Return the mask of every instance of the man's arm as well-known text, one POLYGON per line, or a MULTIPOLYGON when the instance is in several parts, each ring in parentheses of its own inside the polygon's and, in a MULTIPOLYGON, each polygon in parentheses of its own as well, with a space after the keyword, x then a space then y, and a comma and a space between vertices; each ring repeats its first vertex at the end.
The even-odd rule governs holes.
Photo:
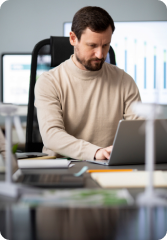
MULTIPOLYGON (((52 151, 61 155, 66 156, 77 159, 86 160, 93 160, 96 152, 100 147, 92 144, 88 142, 81 139, 78 139, 71 135, 66 132, 63 120, 63 113, 60 98, 61 100, 61 90, 59 84, 53 80, 49 74, 45 73, 46 74, 39 78, 35 87, 35 105, 37 108, 37 113, 40 131, 44 145, 48 149, 52 150, 52 151)), ((75 115, 74 120, 75 122, 75 115)))
POLYGON ((123 93, 124 109, 123 116, 125 120, 132 120, 139 119, 139 117, 133 113, 132 108, 131 110, 131 105, 132 103, 137 101, 141 101, 141 99, 139 91, 137 86, 135 82, 132 77, 125 72, 124 73, 122 83, 123 88, 122 89, 123 93))
MULTIPOLYGON (((138 119, 138 115, 137 117, 132 111, 130 105, 131 107, 132 102, 139 101, 141 101, 140 94, 136 84, 132 78, 131 76, 124 72, 122 82, 123 89, 122 87, 123 94, 124 108, 124 110, 123 115, 124 119, 128 120, 133 119, 138 119)), ((110 154, 112 150, 113 146, 108 146, 110 147, 98 149, 95 154, 95 159, 99 160, 108 159, 110 158, 110 154)))

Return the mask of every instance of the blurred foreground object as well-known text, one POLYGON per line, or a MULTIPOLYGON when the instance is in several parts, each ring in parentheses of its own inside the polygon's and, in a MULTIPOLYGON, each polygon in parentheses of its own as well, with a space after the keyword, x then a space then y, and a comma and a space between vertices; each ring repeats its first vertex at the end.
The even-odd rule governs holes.
POLYGON ((20 185, 14 184, 12 181, 12 176, 13 172, 12 165, 12 159, 13 157, 11 152, 12 148, 12 135, 11 137, 12 129, 12 121, 13 121, 19 138, 20 142, 24 142, 24 135, 19 117, 17 115, 18 107, 13 105, 7 104, 0 104, 0 114, 4 116, 5 116, 5 122, 6 138, 6 142, 3 141, 2 147, 4 148, 2 152, 6 160, 6 171, 5 182, 1 182, 0 185, 0 194, 11 197, 17 198, 23 191, 25 192, 27 188, 24 187, 20 185))
POLYGON ((166 106, 155 104, 144 104, 140 102, 136 102, 131 105, 132 109, 137 115, 146 118, 145 129, 145 170, 149 172, 148 173, 147 185, 144 192, 137 197, 137 203, 140 205, 146 205, 150 206, 159 205, 167 205, 167 192, 165 191, 155 191, 153 188, 153 176, 155 160, 155 119, 166 119, 167 117, 167 110, 166 106))

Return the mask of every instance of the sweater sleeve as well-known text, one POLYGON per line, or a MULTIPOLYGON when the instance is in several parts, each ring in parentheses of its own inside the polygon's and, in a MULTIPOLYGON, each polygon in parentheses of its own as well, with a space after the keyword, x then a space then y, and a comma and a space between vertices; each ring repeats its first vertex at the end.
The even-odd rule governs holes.
MULTIPOLYGON (((100 147, 92 144, 82 139, 78 139, 71 135, 66 132, 63 120, 63 113, 60 98, 61 92, 60 85, 54 81, 52 76, 47 73, 41 75, 36 84, 35 89, 35 105, 37 109, 37 114, 39 126, 40 131, 45 148, 63 156, 84 160, 93 160, 96 152, 100 147)), ((75 116, 74 119, 75 122, 75 116)))
POLYGON ((139 91, 137 86, 135 82, 132 77, 125 72, 124 71, 122 82, 123 91, 123 95, 124 109, 123 116, 125 120, 130 120, 141 119, 138 116, 133 113, 131 109, 131 105, 132 103, 137 101, 141 101, 141 99, 139 91))

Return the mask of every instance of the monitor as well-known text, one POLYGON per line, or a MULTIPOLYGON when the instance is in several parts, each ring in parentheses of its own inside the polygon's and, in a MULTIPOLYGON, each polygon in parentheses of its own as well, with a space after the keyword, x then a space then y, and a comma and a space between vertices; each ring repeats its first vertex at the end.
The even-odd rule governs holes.
MULTIPOLYGON (((117 66, 132 76, 136 83, 139 89, 141 96, 143 102, 148 103, 154 103, 167 104, 167 21, 140 21, 136 22, 115 22, 115 30, 112 37, 111 44, 115 52, 116 58, 116 62, 117 66)), ((67 21, 64 25, 64 36, 69 36, 69 32, 71 31, 71 23, 67 21)))
MULTIPOLYGON (((31 53, 6 53, 2 54, 2 69, 1 90, 1 101, 4 103, 9 103, 21 105, 27 105, 28 103, 29 88, 30 78, 31 57, 31 53)), ((38 56, 37 73, 37 79, 44 71, 48 71, 50 69, 50 65, 51 59, 50 55, 40 55, 38 56)))

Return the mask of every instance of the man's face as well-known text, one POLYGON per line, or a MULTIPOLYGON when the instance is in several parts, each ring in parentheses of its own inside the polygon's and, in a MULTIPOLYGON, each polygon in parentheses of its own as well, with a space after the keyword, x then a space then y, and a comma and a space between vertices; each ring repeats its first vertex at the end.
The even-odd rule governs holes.
POLYGON ((79 42, 76 36, 73 32, 70 32, 70 42, 74 47, 74 59, 73 59, 75 63, 80 69, 92 71, 96 71, 101 69, 106 57, 109 50, 111 40, 112 30, 110 25, 105 31, 99 33, 91 31, 89 28, 86 28, 84 32, 82 33, 80 41, 79 42))

